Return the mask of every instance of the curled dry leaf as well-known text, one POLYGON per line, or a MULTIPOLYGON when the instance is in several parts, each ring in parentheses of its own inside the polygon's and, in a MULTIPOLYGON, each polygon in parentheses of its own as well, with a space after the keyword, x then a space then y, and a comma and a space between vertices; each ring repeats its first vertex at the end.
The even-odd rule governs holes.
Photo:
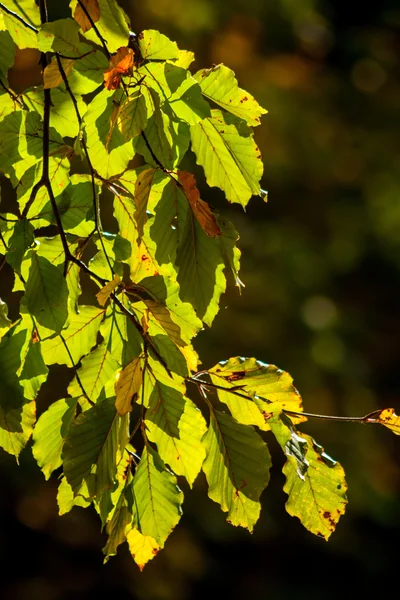
POLYGON ((98 0, 81 0, 81 3, 77 4, 73 16, 77 22, 84 33, 92 28, 92 22, 95 23, 100 19, 100 10, 98 0), (81 5, 82 4, 86 10, 86 13, 81 5), (87 15, 87 13, 90 17, 90 20, 87 15))
POLYGON ((178 170, 178 177, 192 210, 204 232, 210 237, 214 237, 221 234, 221 231, 213 214, 209 205, 200 198, 200 193, 197 187, 194 176, 188 172, 178 170))
POLYGON ((130 48, 120 47, 115 55, 111 57, 108 69, 104 73, 104 77, 105 87, 109 90, 116 90, 120 85, 122 76, 131 75, 134 67, 134 51, 130 48))

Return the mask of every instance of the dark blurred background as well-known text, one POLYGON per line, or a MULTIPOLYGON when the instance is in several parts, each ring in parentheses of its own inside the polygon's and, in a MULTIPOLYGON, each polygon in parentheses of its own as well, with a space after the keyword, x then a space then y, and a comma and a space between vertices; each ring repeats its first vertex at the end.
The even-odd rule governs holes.
MULTIPOLYGON (((306 411, 329 414, 362 415, 380 407, 394 406, 400 412, 400 234, 400 7, 397 0, 370 3, 344 0, 149 0, 143 2, 123 1, 136 33, 145 28, 160 29, 184 48, 196 51, 195 70, 221 62, 235 70, 241 86, 250 91, 269 112, 255 134, 266 164, 263 185, 270 192, 268 205, 255 197, 244 214, 238 206, 228 206, 219 190, 202 187, 203 197, 233 221, 241 235, 243 294, 231 286, 212 330, 201 332, 196 344, 205 368, 233 355, 255 356, 290 372, 302 394, 306 411)), ((204 478, 200 477, 191 493, 183 483, 185 515, 164 549, 140 574, 125 546, 103 567, 101 549, 105 542, 95 511, 76 508, 64 517, 57 517, 56 478, 46 483, 28 451, 22 453, 20 469, 6 453, 0 452, 0 562, 1 566, 0 593, 1 600, 91 600, 102 594, 122 600, 197 600, 213 593, 226 597, 297 598, 373 597, 385 591, 385 582, 397 574, 400 527, 400 439, 380 427, 315 421, 302 425, 346 470, 349 487, 349 507, 329 543, 314 537, 284 511, 282 459, 271 441, 275 461, 271 484, 262 497, 263 513, 253 535, 226 524, 222 511, 207 498, 204 478)), ((35 54, 28 50, 20 53, 10 78, 17 89, 36 83, 35 54)), ((68 1, 50 2, 52 18, 68 17, 68 1)), ((57 373, 42 392, 49 396, 57 387, 57 373)))

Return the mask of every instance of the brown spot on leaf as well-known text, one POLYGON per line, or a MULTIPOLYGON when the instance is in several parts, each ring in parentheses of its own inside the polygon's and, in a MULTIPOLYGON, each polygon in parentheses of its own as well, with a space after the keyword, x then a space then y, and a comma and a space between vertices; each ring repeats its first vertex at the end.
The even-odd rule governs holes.
POLYGON ((331 517, 331 513, 329 511, 325 511, 323 514, 323 517, 326 519, 330 519, 331 517))
POLYGON ((230 375, 225 377, 226 380, 230 382, 236 381, 244 378, 246 374, 246 372, 244 371, 236 371, 238 372, 234 372, 230 375))
POLYGON ((240 103, 244 103, 244 102, 248 101, 248 97, 246 96, 244 96, 240 101, 240 103))

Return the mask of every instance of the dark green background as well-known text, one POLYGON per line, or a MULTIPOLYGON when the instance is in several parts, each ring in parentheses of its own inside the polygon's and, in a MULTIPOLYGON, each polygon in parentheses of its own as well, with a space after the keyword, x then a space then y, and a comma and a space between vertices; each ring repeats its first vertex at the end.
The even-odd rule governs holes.
MULTIPOLYGON (((266 164, 263 185, 270 192, 268 205, 254 197, 245 215, 239 207, 228 206, 219 190, 201 187, 203 197, 233 221, 241 234, 243 294, 232 287, 224 298, 213 329, 200 333, 196 345, 205 367, 239 353, 273 363, 291 373, 309 412, 358 416, 380 407, 393 406, 400 412, 399 364, 400 360, 400 141, 400 8, 396 0, 378 2, 298 0, 148 0, 142 3, 123 1, 135 31, 156 27, 196 54, 195 69, 221 62, 234 69, 242 86, 254 95, 269 112, 255 134, 266 164)), ((316 421, 303 425, 346 470, 349 487, 349 507, 329 543, 314 537, 285 512, 281 456, 271 442, 275 465, 270 486, 262 497, 263 513, 253 535, 226 525, 222 512, 207 498, 204 477, 200 477, 191 493, 183 483, 185 515, 161 554, 140 574, 125 547, 106 566, 102 566, 100 522, 93 510, 76 509, 62 518, 57 517, 55 478, 47 484, 27 451, 22 453, 20 469, 5 453, 0 453, 0 557, 1 571, 0 596, 2 600, 91 600, 103 594, 116 599, 165 600, 203 599, 215 592, 225 598, 300 598, 372 597, 385 592, 387 584, 397 576, 400 526, 400 440, 382 428, 316 421)), ((20 55, 11 77, 16 90, 38 82, 35 53, 26 51, 20 55)), ((58 391, 63 372, 57 369, 43 389, 42 402, 58 391)), ((49 2, 53 19, 68 15, 67 1, 49 2)))

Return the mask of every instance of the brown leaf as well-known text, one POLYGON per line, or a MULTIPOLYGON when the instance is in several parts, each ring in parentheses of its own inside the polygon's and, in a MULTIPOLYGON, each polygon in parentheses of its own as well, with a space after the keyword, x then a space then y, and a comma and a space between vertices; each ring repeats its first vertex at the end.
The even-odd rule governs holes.
MULTIPOLYGON (((48 89, 58 87, 62 82, 63 84, 63 79, 57 63, 54 58, 51 63, 44 69, 43 75, 44 85, 44 89, 48 89)), ((61 59, 62 66, 67 77, 72 69, 75 60, 67 59, 61 59)))
POLYGON ((122 76, 127 75, 131 75, 134 67, 134 51, 130 48, 120 47, 115 55, 111 57, 108 69, 104 73, 104 77, 105 87, 109 90, 116 90, 120 85, 122 76))
MULTIPOLYGON (((73 17, 77 22, 83 32, 86 32, 92 28, 92 24, 90 20, 87 16, 85 12, 82 8, 78 2, 74 12, 73 17)), ((82 3, 86 9, 87 13, 90 15, 91 19, 95 24, 100 18, 100 10, 99 5, 97 0, 82 0, 82 3)))
POLYGON ((105 306, 106 303, 110 295, 114 291, 121 281, 120 277, 116 273, 113 280, 107 283, 96 295, 98 301, 101 306, 105 306))
POLYGON ((156 169, 152 168, 148 168, 140 173, 135 183, 135 203, 136 209, 134 215, 137 224, 138 234, 138 243, 142 239, 144 226, 147 221, 147 205, 156 169))
POLYGON ((216 236, 221 234, 221 231, 213 214, 209 205, 205 201, 201 200, 199 191, 196 185, 195 177, 191 173, 178 170, 178 178, 184 189, 184 191, 192 210, 204 232, 210 237, 214 238, 216 236))
POLYGON ((119 378, 115 384, 116 400, 116 406, 118 413, 122 416, 126 414, 132 410, 132 404, 136 399, 142 384, 143 377, 142 372, 141 357, 137 357, 130 362, 121 372, 119 378))

